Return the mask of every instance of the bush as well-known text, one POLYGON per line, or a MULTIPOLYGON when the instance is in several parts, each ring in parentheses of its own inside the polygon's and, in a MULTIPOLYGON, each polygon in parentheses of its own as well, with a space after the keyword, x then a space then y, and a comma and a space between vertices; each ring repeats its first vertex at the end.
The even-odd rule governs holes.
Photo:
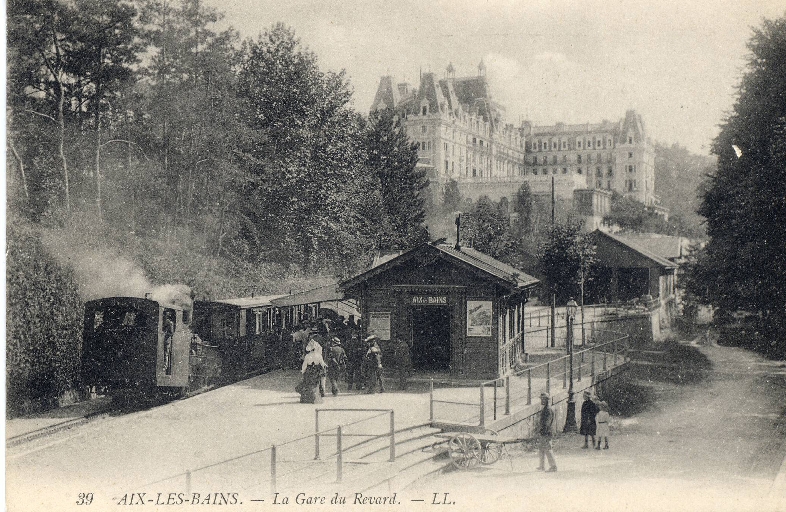
POLYGON ((78 384, 83 315, 83 304, 79 297, 76 284, 70 271, 60 266, 45 250, 36 232, 22 222, 8 217, 7 234, 7 415, 11 417, 56 406, 59 398, 74 389, 78 384))

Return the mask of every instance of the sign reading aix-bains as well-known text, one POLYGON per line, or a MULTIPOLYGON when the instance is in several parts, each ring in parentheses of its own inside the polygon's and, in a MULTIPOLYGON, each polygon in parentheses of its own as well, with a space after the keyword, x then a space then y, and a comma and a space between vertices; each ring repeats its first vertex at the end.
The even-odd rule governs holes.
POLYGON ((412 296, 412 305, 448 305, 448 300, 447 296, 412 296))

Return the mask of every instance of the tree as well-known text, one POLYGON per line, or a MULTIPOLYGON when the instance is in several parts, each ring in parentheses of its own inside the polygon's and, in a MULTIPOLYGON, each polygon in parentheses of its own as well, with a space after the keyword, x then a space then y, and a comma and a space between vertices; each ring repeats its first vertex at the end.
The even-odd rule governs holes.
POLYGON ((458 184, 455 180, 451 179, 446 182, 442 197, 442 206, 444 211, 450 213, 457 211, 460 208, 464 201, 459 188, 458 184))
POLYGON ((711 276, 713 294, 708 298, 713 305, 730 311, 741 309, 760 313, 770 330, 782 332, 786 323, 786 241, 786 201, 786 142, 786 102, 782 99, 786 87, 786 17, 774 20, 765 20, 760 28, 754 29, 748 47, 750 53, 737 100, 714 143, 712 150, 718 157, 717 173, 711 177, 698 212, 707 219, 707 233, 710 238, 703 255, 698 259, 699 275, 711 276))
POLYGON ((517 236, 521 237, 532 229, 533 199, 529 183, 525 181, 517 191, 513 204, 513 210, 517 215, 514 225, 514 229, 517 236))
POLYGON ((428 235, 423 226, 425 217, 424 192, 429 184, 425 171, 416 167, 418 159, 417 146, 409 140, 397 114, 392 109, 376 110, 370 115, 366 138, 369 168, 376 173, 380 182, 382 203, 392 232, 385 234, 385 244, 388 248, 392 247, 407 248, 427 240, 428 235))
POLYGON ((249 178, 244 188, 240 211, 248 220, 247 227, 265 235, 252 244, 254 253, 268 255, 280 261, 293 261, 311 269, 335 263, 340 266, 350 265, 378 243, 378 227, 384 222, 379 193, 380 181, 368 170, 363 119, 349 108, 351 93, 343 73, 322 72, 313 53, 303 47, 293 31, 279 23, 255 40, 244 42, 238 80, 238 93, 247 106, 243 120, 253 133, 242 149, 249 178))
POLYGON ((481 196, 474 206, 473 210, 467 213, 462 217, 461 232, 461 239, 469 242, 474 249, 496 258, 504 258, 508 256, 514 251, 515 243, 509 228, 510 223, 509 216, 505 214, 501 207, 486 196, 481 196))
POLYGON ((79 0, 74 3, 79 15, 75 17, 71 30, 72 38, 71 58, 68 62, 67 70, 75 78, 80 90, 74 92, 77 96, 84 99, 85 106, 79 105, 78 110, 84 109, 92 113, 95 133, 94 151, 95 191, 96 210, 100 219, 102 215, 101 133, 102 125, 107 123, 102 114, 102 108, 112 109, 111 101, 132 78, 131 66, 137 62, 137 54, 141 48, 137 41, 137 29, 133 22, 137 11, 130 5, 114 0, 105 0, 98 2, 91 0, 79 0))
MULTIPOLYGON (((66 152, 66 115, 68 90, 70 79, 67 72, 69 61, 69 52, 72 43, 69 39, 70 28, 76 17, 76 12, 72 7, 56 0, 12 0, 8 4, 9 78, 9 101, 13 112, 9 139, 13 140, 15 131, 19 132, 15 118, 22 112, 48 119, 56 124, 57 157, 62 174, 63 204, 68 212, 71 208, 71 192, 69 167, 66 152)), ((23 165, 24 157, 20 157, 19 161, 23 165)))
POLYGON ((557 303, 564 304, 571 297, 577 297, 581 295, 583 283, 590 279, 593 266, 595 262, 595 247, 590 234, 582 234, 580 222, 570 221, 553 225, 539 247, 538 252, 539 269, 546 278, 546 287, 550 292, 555 294, 557 303))

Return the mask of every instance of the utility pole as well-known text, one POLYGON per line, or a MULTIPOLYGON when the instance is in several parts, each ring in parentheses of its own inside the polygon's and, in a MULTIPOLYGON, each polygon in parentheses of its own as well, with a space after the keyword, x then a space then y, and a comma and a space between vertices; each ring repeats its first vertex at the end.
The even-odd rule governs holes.
MULTIPOLYGON (((551 346, 552 348, 556 346, 556 297, 555 290, 552 288, 551 304, 550 309, 551 331, 551 346)), ((552 174, 551 181, 551 225, 553 230, 555 223, 555 178, 552 174)))

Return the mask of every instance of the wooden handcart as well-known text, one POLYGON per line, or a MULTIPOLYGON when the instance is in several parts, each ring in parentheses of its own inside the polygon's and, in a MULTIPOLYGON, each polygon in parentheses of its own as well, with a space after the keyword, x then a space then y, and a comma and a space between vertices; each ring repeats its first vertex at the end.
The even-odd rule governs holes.
POLYGON ((453 465, 459 469, 469 469, 478 465, 491 465, 498 461, 507 450, 506 444, 522 443, 528 441, 527 439, 505 437, 490 429, 486 429, 484 433, 456 432, 444 432, 434 435, 439 438, 447 439, 447 450, 453 465))

